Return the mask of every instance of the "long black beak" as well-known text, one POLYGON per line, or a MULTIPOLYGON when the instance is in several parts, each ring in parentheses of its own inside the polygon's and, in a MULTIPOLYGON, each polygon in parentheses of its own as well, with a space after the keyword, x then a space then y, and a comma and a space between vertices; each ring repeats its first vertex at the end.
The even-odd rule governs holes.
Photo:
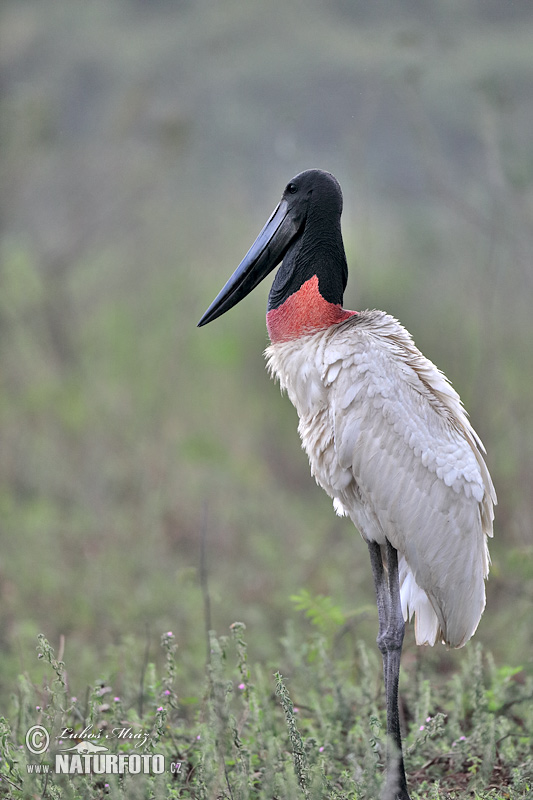
POLYGON ((198 327, 205 325, 225 313, 251 292, 282 260, 290 244, 300 230, 301 222, 290 210, 286 200, 282 199, 261 231, 251 247, 233 274, 199 321, 198 327))

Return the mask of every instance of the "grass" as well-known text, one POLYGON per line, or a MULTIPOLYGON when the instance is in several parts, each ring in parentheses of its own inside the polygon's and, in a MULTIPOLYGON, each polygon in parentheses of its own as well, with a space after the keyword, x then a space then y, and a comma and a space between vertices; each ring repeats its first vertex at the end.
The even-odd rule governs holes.
MULTIPOLYGON (((105 675, 88 688, 84 700, 70 696, 67 669, 43 635, 38 638, 38 657, 47 665, 47 678, 39 688, 24 675, 19 676, 9 716, 0 720, 0 796, 17 800, 24 798, 226 798, 232 800, 284 798, 367 800, 380 797, 385 743, 382 681, 378 654, 360 641, 342 635, 341 625, 325 636, 316 626, 305 634, 289 624, 283 639, 282 672, 270 673, 262 664, 249 662, 244 623, 235 622, 226 637, 210 633, 210 650, 203 689, 196 698, 181 699, 176 681, 179 651, 172 632, 161 635, 164 663, 160 672, 139 653, 124 664, 119 696, 105 675), (122 755, 164 756, 165 770, 158 774, 61 774, 45 770, 57 753, 74 745, 74 734, 122 755), (26 732, 34 725, 43 725, 50 734, 50 747, 41 755, 31 755, 25 743, 26 732)), ((465 798, 519 800, 533 797, 533 758, 530 735, 533 728, 533 680, 520 669, 496 665, 490 653, 473 643, 464 650, 460 672, 436 681, 427 679, 418 659, 403 666, 400 701, 406 732, 404 743, 407 770, 412 799, 465 798)))

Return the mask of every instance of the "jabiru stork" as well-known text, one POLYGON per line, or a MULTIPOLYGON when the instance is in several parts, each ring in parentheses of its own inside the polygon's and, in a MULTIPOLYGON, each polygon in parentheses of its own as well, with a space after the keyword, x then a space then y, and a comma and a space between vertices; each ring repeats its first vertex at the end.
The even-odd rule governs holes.
POLYGON ((397 800, 409 800, 402 750, 398 698, 399 672, 405 622, 414 616, 416 643, 433 645, 438 639, 450 647, 462 647, 475 632, 485 606, 485 585, 490 563, 487 541, 492 532, 496 495, 483 455, 485 449, 470 423, 460 399, 443 373, 416 348, 411 336, 395 318, 379 310, 352 312, 342 306, 348 271, 340 224, 343 201, 340 185, 330 173, 314 169, 297 174, 286 186, 281 200, 247 254, 199 322, 199 327, 217 318, 242 300, 281 262, 268 297, 267 326, 271 343, 265 353, 269 370, 289 396, 299 415, 299 433, 315 480, 328 493, 338 514, 349 516, 367 544, 376 592, 379 626, 377 641, 383 660, 388 738, 385 796, 397 800))

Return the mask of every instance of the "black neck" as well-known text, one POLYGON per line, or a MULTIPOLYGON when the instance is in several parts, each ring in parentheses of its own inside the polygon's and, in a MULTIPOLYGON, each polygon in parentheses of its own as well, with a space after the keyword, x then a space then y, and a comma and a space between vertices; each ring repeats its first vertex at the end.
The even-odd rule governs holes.
POLYGON ((344 291, 347 281, 348 271, 340 224, 340 217, 333 220, 328 216, 310 209, 302 234, 291 244, 275 277, 268 299, 268 310, 274 309, 283 304, 288 297, 298 291, 302 284, 315 275, 319 278, 319 292, 325 300, 332 303, 342 305, 344 291))

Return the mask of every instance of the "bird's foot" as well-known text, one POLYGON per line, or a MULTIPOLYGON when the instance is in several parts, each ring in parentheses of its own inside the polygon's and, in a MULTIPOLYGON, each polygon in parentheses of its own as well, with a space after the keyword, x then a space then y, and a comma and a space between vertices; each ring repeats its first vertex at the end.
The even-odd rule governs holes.
POLYGON ((389 785, 384 788, 381 793, 381 800, 411 800, 409 793, 408 793, 406 785, 400 786, 399 787, 397 783, 391 786, 389 782, 389 785))

